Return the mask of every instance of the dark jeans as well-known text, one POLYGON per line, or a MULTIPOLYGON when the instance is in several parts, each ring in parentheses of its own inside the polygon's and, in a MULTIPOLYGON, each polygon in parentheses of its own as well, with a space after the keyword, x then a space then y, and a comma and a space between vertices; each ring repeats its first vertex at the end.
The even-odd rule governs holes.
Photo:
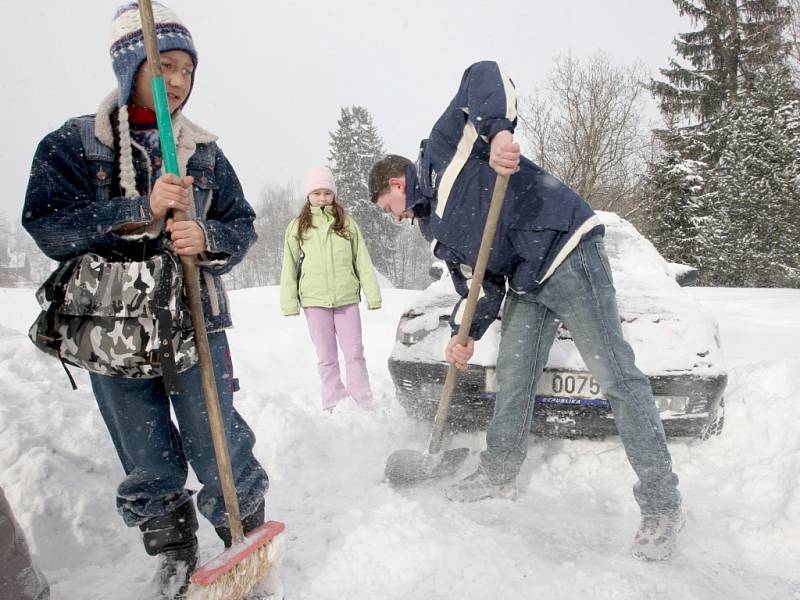
POLYGON ((582 241, 535 294, 508 293, 502 319, 502 332, 497 364, 498 389, 494 415, 487 432, 487 449, 482 455, 482 463, 494 483, 504 483, 516 477, 526 456, 534 404, 534 393, 556 335, 559 319, 566 324, 583 359, 610 402, 616 425, 630 463, 639 479, 634 489, 634 494, 643 514, 657 514, 678 510, 681 502, 662 425, 656 408, 648 378, 636 367, 633 350, 623 337, 609 263, 601 236, 595 236, 582 241))
MULTIPOLYGON (((189 500, 191 492, 185 489, 189 462, 203 486, 197 497, 198 510, 215 526, 227 525, 225 509, 213 447, 198 364, 178 375, 179 394, 168 398, 161 378, 131 379, 91 374, 93 391, 126 475, 117 492, 117 506, 128 526, 137 526, 152 518, 168 514, 189 500), (170 417, 170 404, 177 420, 177 429, 170 417)), ((254 433, 233 406, 234 380, 227 338, 224 332, 208 334, 213 366, 241 513, 243 517, 255 511, 265 494, 269 484, 267 474, 253 455, 254 433)))

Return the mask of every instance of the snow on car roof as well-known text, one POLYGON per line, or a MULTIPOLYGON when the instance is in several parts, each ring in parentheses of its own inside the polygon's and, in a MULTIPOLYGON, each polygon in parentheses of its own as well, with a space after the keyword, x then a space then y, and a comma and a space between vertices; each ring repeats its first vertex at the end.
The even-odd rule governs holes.
MULTIPOLYGON (((613 274, 624 335, 635 351, 637 366, 649 375, 686 372, 698 375, 716 375, 724 370, 716 321, 701 307, 687 288, 681 288, 674 279, 672 269, 651 243, 628 222, 614 213, 597 212, 606 227, 605 243, 613 274)), ((443 319, 449 315, 457 298, 446 270, 445 275, 417 296, 408 309, 416 316, 403 323, 403 333, 430 332, 417 343, 407 346, 398 342, 393 351, 394 358, 401 360, 426 361, 442 361, 444 348, 449 338, 449 329, 443 319)), ((561 330, 549 356, 548 367, 586 371, 586 367, 572 340, 562 338, 567 334, 561 330)), ((495 322, 477 344, 472 363, 482 365, 495 365, 500 332, 499 322, 495 322)))

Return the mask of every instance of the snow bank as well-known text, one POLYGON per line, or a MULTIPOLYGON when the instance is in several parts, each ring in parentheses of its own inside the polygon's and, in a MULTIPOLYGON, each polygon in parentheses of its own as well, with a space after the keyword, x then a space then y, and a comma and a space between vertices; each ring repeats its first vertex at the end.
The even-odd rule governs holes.
MULTIPOLYGON (((292 600, 510 599, 591 597, 595 599, 688 598, 793 598, 800 592, 796 561, 800 553, 800 435, 800 363, 794 350, 800 327, 800 291, 695 289, 692 293, 720 319, 723 347, 730 370, 724 435, 709 442, 674 440, 670 444, 688 511, 688 523, 672 562, 644 565, 626 554, 638 520, 630 488, 635 481, 618 440, 532 440, 520 480, 521 494, 518 502, 490 501, 472 505, 449 504, 438 492, 442 481, 398 492, 381 481, 386 458, 396 448, 424 449, 431 426, 408 419, 395 403, 386 364, 398 317, 417 292, 384 289, 384 310, 362 312, 369 371, 381 405, 377 414, 365 414, 351 404, 329 416, 320 410, 314 355, 302 317, 286 318, 279 313, 277 287, 232 292, 233 313, 237 326, 230 334, 237 374, 243 385, 236 403, 258 435, 256 452, 271 474, 268 517, 286 522, 290 544, 280 572, 292 600)), ((93 402, 87 378, 76 370, 79 391, 71 391, 60 364, 35 350, 24 334, 36 313, 31 290, 0 290, 0 480, 53 587, 53 600, 140 599, 155 563, 141 549, 137 531, 124 528, 114 509, 114 490, 123 473, 93 402)), ((454 442, 474 450, 459 476, 476 466, 484 440, 480 432, 460 435, 454 442)), ((203 559, 216 555, 223 547, 204 520, 199 533, 203 559)))

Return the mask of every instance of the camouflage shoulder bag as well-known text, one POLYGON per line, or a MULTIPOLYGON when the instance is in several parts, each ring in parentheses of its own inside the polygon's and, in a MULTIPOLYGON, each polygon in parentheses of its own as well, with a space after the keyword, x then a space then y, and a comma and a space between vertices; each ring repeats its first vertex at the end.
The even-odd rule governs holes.
POLYGON ((132 378, 149 378, 163 376, 169 391, 174 391, 176 374, 196 364, 197 356, 190 318, 183 299, 182 271, 175 257, 166 253, 159 253, 144 261, 113 261, 89 252, 61 264, 35 294, 42 310, 30 330, 29 336, 37 347, 67 364, 105 375, 132 378))

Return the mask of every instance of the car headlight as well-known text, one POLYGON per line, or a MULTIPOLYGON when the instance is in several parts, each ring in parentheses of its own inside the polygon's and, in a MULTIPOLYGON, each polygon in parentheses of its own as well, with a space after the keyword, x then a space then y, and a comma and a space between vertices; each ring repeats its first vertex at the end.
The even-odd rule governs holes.
POLYGON ((654 399, 659 412, 663 412, 667 411, 680 414, 685 413, 689 404, 689 396, 655 396, 654 399))
POLYGON ((407 316, 402 316, 398 324, 395 337, 396 341, 408 346, 412 345, 422 340, 429 332, 423 328, 413 332, 408 332, 404 331, 404 325, 411 319, 407 316))
POLYGON ((408 346, 416 343, 421 340, 424 336, 417 333, 411 333, 401 332, 399 339, 401 343, 408 346))

